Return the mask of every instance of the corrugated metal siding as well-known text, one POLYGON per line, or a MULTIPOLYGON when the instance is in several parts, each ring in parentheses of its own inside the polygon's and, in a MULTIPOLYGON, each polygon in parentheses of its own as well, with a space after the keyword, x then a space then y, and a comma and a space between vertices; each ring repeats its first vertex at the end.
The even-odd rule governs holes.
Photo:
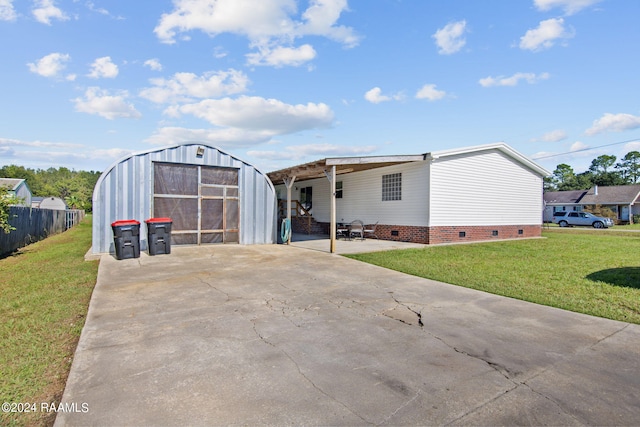
MULTIPOLYGON (((428 174, 425 162, 416 162, 351 173, 337 176, 337 181, 343 181, 343 198, 336 200, 336 217, 338 222, 349 222, 358 218, 367 224, 378 222, 383 224, 406 225, 426 225, 427 217, 428 174), (396 201, 382 201, 382 175, 402 172, 402 200, 396 201)), ((313 187, 313 205, 312 214, 317 221, 330 223, 330 185, 327 177, 304 181, 296 181, 293 186, 299 189, 292 191, 292 199, 299 199, 300 188, 309 186, 313 187)), ((278 190, 281 198, 286 199, 286 189, 285 185, 279 185, 278 190)))
POLYGON ((541 224, 543 208, 542 195, 543 191, 542 178, 538 175, 497 150, 484 153, 446 157, 431 164, 431 206, 429 226, 462 225, 526 225, 541 224))
POLYGON ((153 162, 166 162, 210 166, 233 167, 239 169, 240 213, 240 244, 270 244, 276 242, 276 206, 275 189, 267 176, 251 165, 208 145, 200 143, 189 143, 135 154, 116 163, 102 174, 96 185, 93 195, 93 238, 92 253, 113 252, 113 238, 111 223, 117 220, 128 219, 135 219, 141 222, 141 249, 146 251, 146 228, 143 221, 152 216, 153 182, 153 162), (196 154, 198 147, 202 147, 206 150, 200 159, 196 154))

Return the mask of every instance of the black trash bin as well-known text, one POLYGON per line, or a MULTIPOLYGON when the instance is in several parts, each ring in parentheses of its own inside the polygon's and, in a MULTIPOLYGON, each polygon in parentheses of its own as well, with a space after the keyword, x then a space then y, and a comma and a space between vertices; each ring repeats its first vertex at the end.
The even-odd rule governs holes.
POLYGON ((147 231, 149 255, 166 254, 170 254, 171 250, 171 236, 172 218, 151 218, 145 221, 147 225, 147 231))
POLYGON ((138 258, 140 255, 140 243, 139 234, 140 222, 136 220, 120 220, 114 222, 111 224, 114 236, 114 241, 116 257, 119 260, 131 258, 138 258))

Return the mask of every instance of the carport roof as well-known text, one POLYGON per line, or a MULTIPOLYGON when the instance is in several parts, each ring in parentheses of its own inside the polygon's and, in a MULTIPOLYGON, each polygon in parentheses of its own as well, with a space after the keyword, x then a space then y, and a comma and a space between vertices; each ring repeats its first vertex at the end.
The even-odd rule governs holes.
POLYGON ((381 156, 348 157, 334 158, 327 158, 291 167, 271 172, 267 174, 274 185, 283 184, 285 179, 295 176, 297 181, 312 179, 326 176, 324 171, 328 171, 333 166, 335 166, 337 175, 394 165, 398 164, 425 160, 425 154, 418 155, 403 155, 381 156))

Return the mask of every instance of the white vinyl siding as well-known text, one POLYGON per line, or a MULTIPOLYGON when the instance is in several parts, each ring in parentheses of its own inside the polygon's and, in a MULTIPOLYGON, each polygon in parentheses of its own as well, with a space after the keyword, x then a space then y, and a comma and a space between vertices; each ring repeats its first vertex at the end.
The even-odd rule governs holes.
POLYGON ((493 150, 488 152, 454 156, 437 159, 431 164, 431 208, 429 226, 500 225, 532 225, 541 223, 543 210, 542 194, 543 190, 542 178, 536 173, 497 150, 493 150))
MULTIPOLYGON (((425 162, 416 162, 339 175, 336 179, 343 182, 343 199, 336 199, 336 217, 338 222, 349 222, 356 219, 362 220, 366 224, 372 224, 376 222, 383 224, 427 226, 428 190, 428 176, 425 162), (382 201, 382 176, 402 172, 402 200, 382 201)), ((313 217, 320 222, 330 222, 330 190, 329 179, 323 178, 295 182, 291 198, 299 200, 299 188, 313 186, 313 217)), ((280 198, 286 199, 286 187, 278 184, 277 189, 280 198)))

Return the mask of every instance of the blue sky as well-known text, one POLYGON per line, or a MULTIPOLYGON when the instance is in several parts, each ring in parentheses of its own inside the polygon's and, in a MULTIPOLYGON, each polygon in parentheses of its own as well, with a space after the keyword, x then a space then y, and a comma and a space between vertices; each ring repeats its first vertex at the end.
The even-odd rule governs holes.
POLYGON ((128 153, 194 140, 210 143, 253 164, 266 172, 326 157, 420 153, 503 141, 552 171, 558 163, 567 163, 580 173, 600 154, 619 156, 640 148, 639 0, 271 0, 0 0, 0 165, 15 164, 33 168, 67 167, 79 170, 101 170, 128 153))

